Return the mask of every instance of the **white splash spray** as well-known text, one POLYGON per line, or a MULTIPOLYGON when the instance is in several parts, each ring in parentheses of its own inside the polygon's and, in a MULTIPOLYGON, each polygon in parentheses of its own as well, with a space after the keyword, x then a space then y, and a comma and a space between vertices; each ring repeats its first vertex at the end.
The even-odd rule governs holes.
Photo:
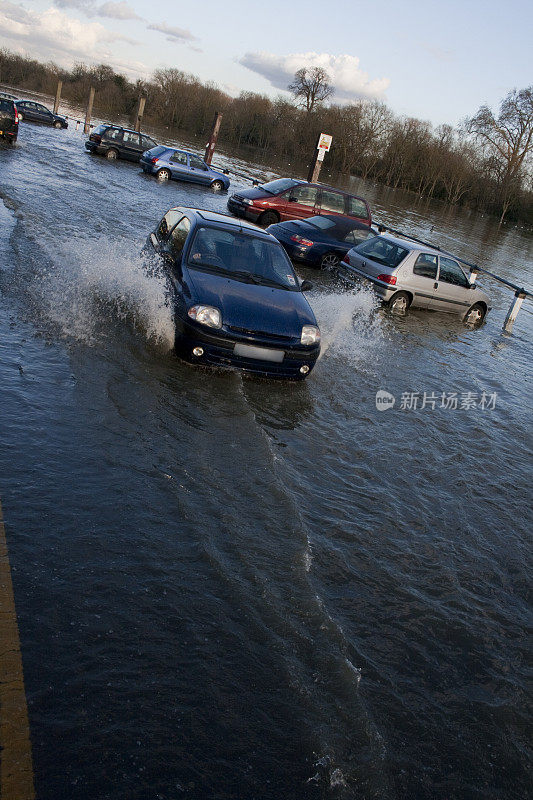
POLYGON ((60 329, 62 335, 90 343, 99 338, 106 325, 106 314, 113 314, 120 319, 130 319, 136 328, 142 330, 147 339, 168 350, 174 344, 174 328, 166 281, 161 269, 154 268, 141 253, 138 242, 113 241, 103 237, 98 239, 79 238, 57 244, 53 249, 44 244, 52 267, 40 271, 40 293, 44 312, 60 329))

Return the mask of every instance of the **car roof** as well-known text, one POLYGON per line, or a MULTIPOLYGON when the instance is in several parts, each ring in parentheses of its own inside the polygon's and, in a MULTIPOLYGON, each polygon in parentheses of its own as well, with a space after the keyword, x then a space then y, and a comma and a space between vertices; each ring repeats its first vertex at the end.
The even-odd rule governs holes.
POLYGON ((204 221, 214 225, 218 225, 235 228, 235 229, 252 233, 259 237, 275 241, 277 244, 277 239, 271 234, 255 225, 244 220, 233 217, 226 214, 207 210, 179 206, 174 209, 185 214, 196 217, 196 221, 200 223, 204 221))

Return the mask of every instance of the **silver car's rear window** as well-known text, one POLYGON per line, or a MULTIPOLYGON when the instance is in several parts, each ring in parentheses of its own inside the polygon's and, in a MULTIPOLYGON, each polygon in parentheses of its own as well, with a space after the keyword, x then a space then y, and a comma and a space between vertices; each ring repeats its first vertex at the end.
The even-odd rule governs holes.
POLYGON ((402 262, 409 252, 408 250, 380 236, 376 236, 358 245, 354 248, 356 252, 394 270, 402 262))

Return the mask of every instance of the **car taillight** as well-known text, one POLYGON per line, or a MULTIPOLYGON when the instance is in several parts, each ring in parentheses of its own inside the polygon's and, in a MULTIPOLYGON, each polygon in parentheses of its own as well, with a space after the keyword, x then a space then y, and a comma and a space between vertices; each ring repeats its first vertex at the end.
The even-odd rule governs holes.
POLYGON ((303 246, 308 247, 310 247, 315 243, 312 241, 304 238, 298 235, 294 235, 290 237, 292 241, 296 242, 303 246))
POLYGON ((16 107, 15 110, 15 124, 18 124, 19 120, 19 118, 18 113, 16 107))
POLYGON ((397 281, 397 280, 396 276, 387 274, 381 274, 379 275, 378 275, 377 279, 391 285, 395 285, 397 281))
POLYGON ((157 163, 158 159, 159 158, 155 157, 150 160, 150 163, 155 164, 157 163))
POLYGON ((350 266, 350 259, 348 254, 346 254, 343 260, 343 262, 350 266))

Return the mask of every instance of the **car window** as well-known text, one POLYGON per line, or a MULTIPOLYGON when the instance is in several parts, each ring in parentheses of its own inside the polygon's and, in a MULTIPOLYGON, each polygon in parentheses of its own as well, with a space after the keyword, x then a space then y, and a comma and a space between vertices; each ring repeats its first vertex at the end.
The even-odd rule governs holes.
POLYGON ((13 102, 8 100, 0 99, 0 111, 5 112, 11 112, 12 114, 14 106, 13 102))
POLYGON ((106 134, 106 138, 109 138, 115 141, 119 140, 121 138, 122 134, 122 129, 116 128, 109 128, 106 134))
POLYGON ((141 138, 141 142, 142 146, 145 150, 150 149, 156 146, 156 142, 152 139, 149 137, 142 135, 141 138))
POLYGON ((172 229, 170 237, 170 249, 173 256, 177 257, 180 255, 190 230, 190 226, 191 224, 188 218, 183 217, 179 223, 172 229))
POLYGON ((100 135, 101 135, 105 132, 106 128, 106 126, 104 125, 99 125, 94 129, 93 133, 100 135))
POLYGON ((345 210, 344 195, 338 192, 329 191, 322 189, 321 210, 344 214, 345 210))
POLYGON ((365 219, 368 219, 369 215, 368 209, 365 202, 359 198, 352 196, 348 196, 348 214, 365 219))
POLYGON ((161 239, 166 238, 169 232, 178 221, 183 218, 183 213, 177 209, 171 209, 165 214, 160 223, 157 230, 157 236, 161 239))
POLYGON ((42 105, 36 104, 36 109, 40 112, 45 114, 49 114, 51 113, 47 108, 42 105))
POLYGON ((299 182, 292 179, 282 178, 262 184, 258 188, 262 189, 266 191, 270 194, 278 194, 290 188, 290 187, 298 185, 299 182))
POLYGON ((292 188, 286 193, 287 199, 295 199, 297 203, 314 208, 317 200, 318 191, 317 187, 310 186, 306 184, 301 184, 292 188))
POLYGON ((171 156, 170 161, 173 162, 178 163, 186 166, 187 164, 187 155, 184 153, 177 151, 171 156))
POLYGON ((409 251, 402 247, 381 236, 373 236, 372 238, 358 245, 354 248, 356 253, 367 257, 393 269, 399 266, 399 265, 407 255, 409 251))
POLYGON ((136 146, 140 146, 140 134, 128 131, 124 131, 123 136, 123 142, 126 144, 131 144, 136 146))
POLYGON ((299 289, 298 282, 291 263, 281 245, 255 236, 223 229, 202 227, 197 230, 189 252, 188 264, 195 269, 212 271, 227 274, 234 273, 238 279, 249 280, 250 283, 271 283, 286 289, 299 289))
POLYGON ((418 255, 418 256, 413 267, 413 274, 436 280, 437 274, 437 255, 422 253, 418 255))
POLYGON ((350 231, 342 240, 347 243, 358 244, 377 235, 374 232, 368 229, 361 229, 357 228, 350 231))
POLYGON ((440 259, 440 267, 439 280, 443 281, 447 283, 465 287, 470 286, 463 272, 458 263, 451 259, 441 256, 440 259))
POLYGON ((191 168, 199 169, 204 170, 208 170, 208 168, 204 161, 202 160, 198 157, 197 156, 191 155, 189 159, 191 168))

